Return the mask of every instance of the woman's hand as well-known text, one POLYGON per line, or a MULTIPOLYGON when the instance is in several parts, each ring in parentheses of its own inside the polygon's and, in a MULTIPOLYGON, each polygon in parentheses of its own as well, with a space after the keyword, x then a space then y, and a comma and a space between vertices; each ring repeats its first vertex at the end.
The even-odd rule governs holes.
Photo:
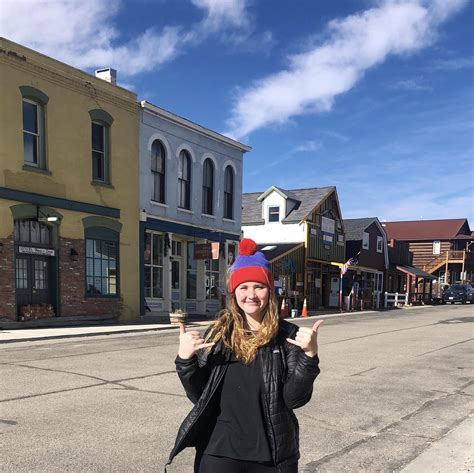
POLYGON ((186 331, 185 325, 183 323, 179 323, 180 330, 178 356, 183 359, 189 359, 193 357, 199 349, 209 347, 214 345, 214 343, 205 343, 199 331, 186 331))
POLYGON ((319 320, 314 323, 313 328, 305 327, 300 327, 298 331, 294 340, 289 338, 285 339, 290 343, 299 347, 304 351, 306 355, 312 357, 316 356, 318 352, 317 337, 317 333, 320 326, 323 322, 323 320, 319 320))

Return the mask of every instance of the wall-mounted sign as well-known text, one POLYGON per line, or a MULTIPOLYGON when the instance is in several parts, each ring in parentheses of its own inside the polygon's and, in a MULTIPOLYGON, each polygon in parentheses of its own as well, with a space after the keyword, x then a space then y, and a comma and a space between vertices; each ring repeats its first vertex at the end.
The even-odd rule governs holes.
POLYGON ((197 242, 194 246, 194 260, 202 260, 219 259, 219 243, 214 242, 212 243, 207 243, 199 244, 197 242))
POLYGON ((332 234, 336 233, 335 232, 335 220, 326 217, 322 217, 321 222, 321 228, 322 232, 332 234))
POLYGON ((31 247, 19 246, 18 251, 22 254, 30 254, 44 256, 55 256, 55 250, 53 249, 39 248, 35 247, 31 247))

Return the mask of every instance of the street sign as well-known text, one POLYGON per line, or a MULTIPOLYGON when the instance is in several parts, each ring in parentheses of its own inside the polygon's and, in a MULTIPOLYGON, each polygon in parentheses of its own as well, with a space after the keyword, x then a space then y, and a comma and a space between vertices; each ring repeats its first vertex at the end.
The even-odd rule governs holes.
POLYGON ((53 249, 40 248, 32 247, 19 246, 19 250, 18 248, 19 253, 25 254, 29 254, 45 256, 55 256, 55 250, 53 249))

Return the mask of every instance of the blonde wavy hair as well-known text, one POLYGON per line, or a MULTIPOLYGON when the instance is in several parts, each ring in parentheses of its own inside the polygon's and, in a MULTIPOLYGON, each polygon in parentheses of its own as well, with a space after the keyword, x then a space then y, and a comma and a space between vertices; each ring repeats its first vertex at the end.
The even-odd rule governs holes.
POLYGON ((255 359, 258 349, 267 344, 276 336, 279 324, 279 317, 277 300, 272 288, 269 288, 269 300, 267 304, 263 309, 263 316, 259 330, 253 333, 248 327, 244 313, 237 303, 235 293, 232 293, 227 308, 221 311, 218 315, 216 320, 211 326, 206 338, 206 342, 217 342, 222 340, 225 346, 240 360, 246 364, 250 363, 255 359))

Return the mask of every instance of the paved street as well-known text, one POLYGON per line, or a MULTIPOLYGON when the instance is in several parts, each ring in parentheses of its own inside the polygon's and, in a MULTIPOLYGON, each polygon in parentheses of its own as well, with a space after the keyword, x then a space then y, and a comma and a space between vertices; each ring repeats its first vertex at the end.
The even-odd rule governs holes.
MULTIPOLYGON (((473 307, 457 305, 402 310, 379 314, 360 314, 326 319, 320 331, 321 376, 317 379, 312 402, 296 412, 301 425, 301 472, 392 471, 407 467, 408 471, 467 471, 472 462, 468 457, 470 427, 465 423, 473 409, 473 307), (452 452, 449 470, 446 456, 439 454, 439 447, 452 452)), ((191 406, 184 394, 174 370, 174 358, 177 348, 177 330, 9 344, 0 345, 0 471, 101 471, 162 471, 179 425, 191 406)), ((170 468, 170 472, 192 472, 192 451, 186 451, 177 457, 170 468)), ((312 320, 298 320, 299 324, 309 325, 312 320)))

